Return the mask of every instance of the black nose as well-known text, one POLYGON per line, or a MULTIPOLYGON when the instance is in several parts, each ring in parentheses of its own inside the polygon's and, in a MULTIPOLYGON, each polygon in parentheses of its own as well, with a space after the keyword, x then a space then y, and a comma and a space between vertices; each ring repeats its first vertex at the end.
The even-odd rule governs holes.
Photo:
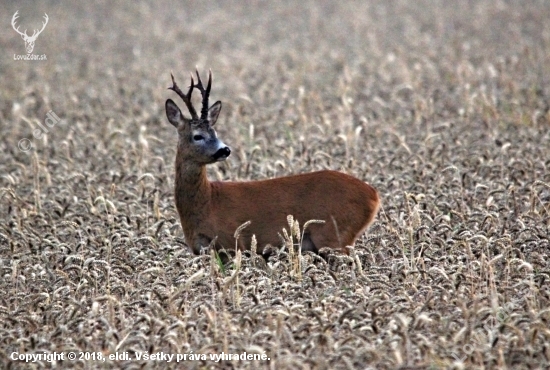
POLYGON ((227 158, 230 154, 231 152, 230 148, 226 146, 218 150, 214 155, 214 159, 217 160, 223 159, 227 158))

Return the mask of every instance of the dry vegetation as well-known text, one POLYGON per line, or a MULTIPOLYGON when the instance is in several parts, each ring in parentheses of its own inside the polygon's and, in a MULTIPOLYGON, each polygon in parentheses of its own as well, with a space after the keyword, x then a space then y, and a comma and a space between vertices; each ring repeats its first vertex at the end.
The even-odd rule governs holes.
POLYGON ((550 364, 550 3, 542 0, 424 1, 353 1, 338 3, 326 0, 291 3, 248 1, 169 3, 132 2, 132 6, 104 1, 75 3, 45 2, 2 2, 0 121, 0 368, 42 368, 50 363, 26 364, 9 360, 11 352, 32 353, 79 351, 130 354, 134 361, 81 361, 56 363, 57 368, 163 368, 178 365, 134 359, 137 352, 183 354, 266 353, 270 361, 190 361, 179 368, 372 369, 497 369, 548 368, 550 364), (217 133, 234 151, 229 161, 211 167, 210 179, 252 180, 329 168, 350 173, 376 186, 384 204, 376 221, 348 256, 334 255, 326 261, 309 254, 300 257, 283 251, 267 264, 244 254, 223 268, 210 256, 195 256, 186 248, 173 202, 175 131, 165 118, 164 101, 170 96, 170 70, 183 82, 196 65, 214 72, 213 98, 225 102, 217 133), (51 20, 36 42, 34 54, 47 54, 47 62, 14 61, 12 54, 24 54, 24 41, 9 27, 9 18, 18 9, 23 28, 38 26, 45 11, 51 20), (32 132, 50 109, 63 119, 41 139, 32 139, 32 132), (18 150, 18 140, 30 137, 34 148, 27 153, 18 150))

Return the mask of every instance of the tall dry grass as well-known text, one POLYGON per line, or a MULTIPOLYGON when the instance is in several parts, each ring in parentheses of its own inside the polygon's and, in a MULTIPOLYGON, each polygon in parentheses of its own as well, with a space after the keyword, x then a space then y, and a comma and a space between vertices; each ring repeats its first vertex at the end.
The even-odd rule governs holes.
MULTIPOLYGON (((484 0, 473 2, 376 1, 236 2, 75 3, 51 1, 2 3, 3 25, 0 42, 0 368, 54 367, 50 363, 27 364, 10 360, 11 353, 77 352, 129 353, 134 361, 81 361, 56 363, 57 368, 177 368, 177 364, 136 360, 136 353, 267 353, 270 361, 188 361, 184 368, 363 369, 463 368, 468 369, 536 369, 550 366, 550 243, 550 79, 550 4, 545 1, 484 0), (326 259, 282 249, 265 264, 258 256, 243 254, 224 267, 213 255, 194 256, 185 246, 173 202, 175 134, 164 113, 171 71, 181 80, 195 67, 214 70, 213 98, 225 102, 217 133, 234 151, 227 162, 210 167, 210 179, 252 180, 329 168, 343 171, 368 181, 380 191, 383 206, 374 225, 351 250, 350 256, 331 255, 326 259), (45 62, 13 61, 13 54, 24 54, 23 40, 9 27, 9 18, 17 9, 24 29, 39 24, 45 11, 51 20, 37 40, 34 53, 48 55, 45 62), (51 109, 63 120, 38 140, 31 133, 51 109), (25 153, 18 150, 18 141, 29 137, 34 149, 25 153)), ((298 239, 292 221, 286 233, 293 245, 298 239)))

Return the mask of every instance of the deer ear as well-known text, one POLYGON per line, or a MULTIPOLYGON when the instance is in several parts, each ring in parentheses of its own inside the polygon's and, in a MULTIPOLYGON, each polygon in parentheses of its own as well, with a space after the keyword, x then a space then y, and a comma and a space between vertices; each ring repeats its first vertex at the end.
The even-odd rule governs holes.
POLYGON ((218 101, 212 105, 208 110, 209 114, 209 121, 211 126, 214 126, 219 116, 221 109, 222 105, 221 101, 218 101))
POLYGON ((165 104, 166 114, 169 121, 174 127, 178 128, 179 125, 187 121, 181 112, 178 106, 170 99, 168 99, 165 104))

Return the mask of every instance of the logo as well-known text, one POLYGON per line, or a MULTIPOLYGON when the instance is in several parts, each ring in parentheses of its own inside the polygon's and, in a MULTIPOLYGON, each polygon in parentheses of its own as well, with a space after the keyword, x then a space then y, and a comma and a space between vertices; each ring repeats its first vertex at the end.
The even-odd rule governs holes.
POLYGON ((45 28, 47 24, 49 19, 47 14, 45 13, 44 17, 45 21, 43 22, 42 29, 38 30, 34 29, 32 36, 28 36, 26 28, 24 32, 19 31, 19 26, 16 26, 16 21, 19 16, 17 10, 12 18, 12 22, 11 23, 13 28, 17 33, 21 35, 25 43, 25 48, 27 53, 26 57, 22 56, 18 56, 21 58, 17 58, 15 54, 13 59, 18 59, 33 60, 42 59, 40 60, 46 59, 45 55, 37 56, 31 54, 34 48, 36 39, 45 28))

